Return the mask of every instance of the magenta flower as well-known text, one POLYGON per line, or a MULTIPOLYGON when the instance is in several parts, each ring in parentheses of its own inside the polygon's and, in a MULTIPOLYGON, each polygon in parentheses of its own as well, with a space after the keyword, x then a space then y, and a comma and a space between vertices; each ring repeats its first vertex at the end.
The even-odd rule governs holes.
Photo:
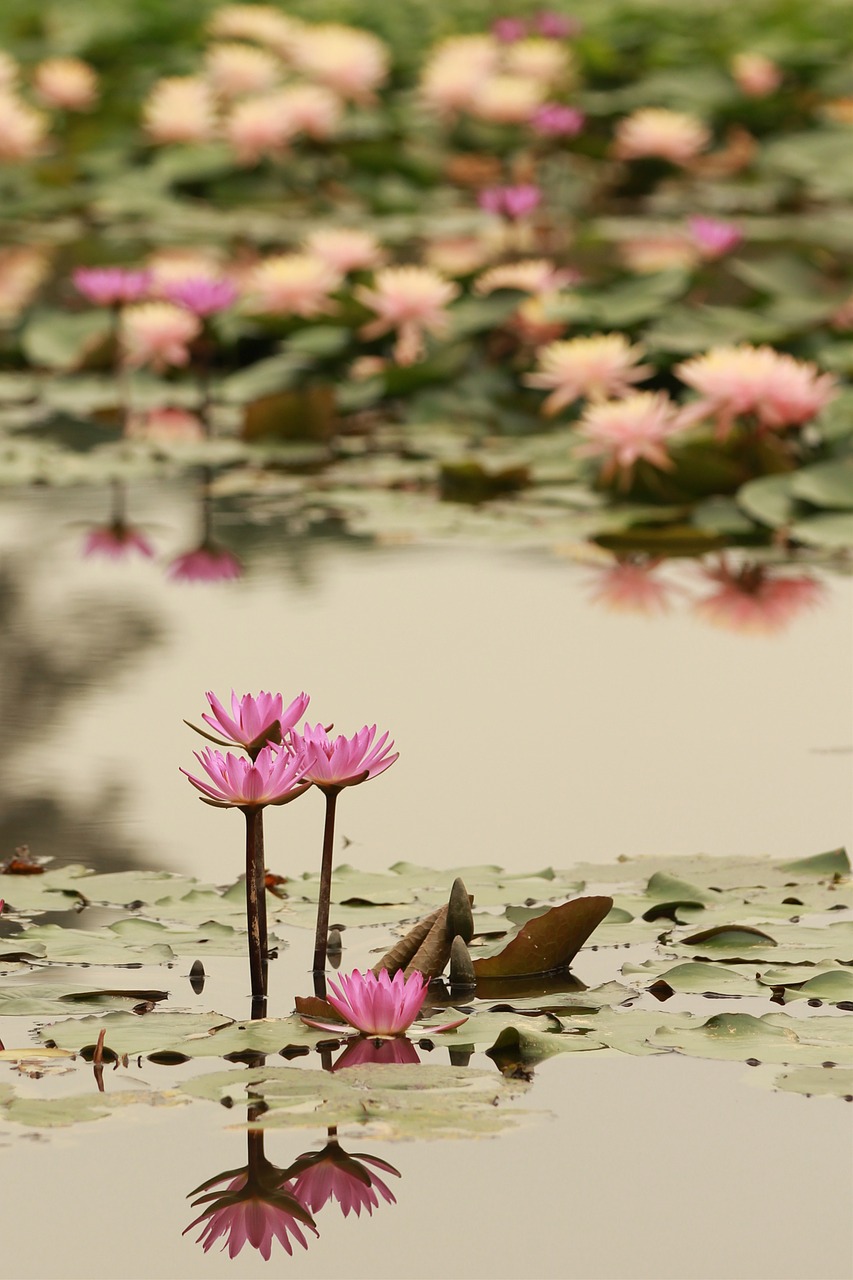
POLYGON ((154 553, 151 544, 139 530, 119 520, 106 525, 94 527, 87 533, 83 548, 83 555, 87 557, 103 557, 115 560, 119 560, 135 553, 150 559, 154 553))
POLYGON ((743 239, 743 234, 738 227, 731 223, 711 217, 697 215, 688 219, 688 228, 691 239, 704 257, 712 260, 723 256, 739 245, 743 239))
POLYGON ((220 1190, 200 1197, 194 1203, 194 1207, 209 1202, 200 1215, 185 1229, 184 1234, 201 1223, 205 1224, 198 1238, 206 1253, 221 1237, 223 1250, 227 1245, 229 1257, 234 1258, 247 1243, 259 1251, 265 1261, 270 1259, 273 1239, 278 1239, 287 1253, 292 1255, 291 1236, 307 1249, 303 1226, 318 1234, 311 1216, 295 1194, 285 1187, 275 1188, 250 1176, 247 1172, 241 1172, 227 1182, 223 1177, 203 1185, 208 1186, 224 1183, 220 1190))
POLYGON ((304 751, 306 763, 305 777, 322 789, 330 788, 336 790, 368 780, 381 774, 398 759, 399 753, 390 754, 394 745, 393 740, 388 742, 388 731, 375 742, 376 726, 362 728, 349 739, 340 734, 332 741, 322 723, 312 728, 306 721, 303 734, 293 733, 294 750, 304 751))
POLYGON ((491 26, 491 33, 500 43, 510 44, 522 40, 527 34, 527 24, 523 19, 515 17, 503 17, 494 20, 491 26))
POLYGON ((101 268, 78 268, 73 274, 73 281, 78 291, 94 304, 100 306, 116 306, 137 301, 146 295, 151 283, 151 275, 148 271, 126 269, 119 267, 103 267, 101 268))
POLYGON ((232 715, 229 716, 223 705, 211 691, 205 693, 213 715, 203 713, 202 718, 209 726, 222 734, 224 738, 214 738, 200 730, 196 730, 220 745, 239 745, 250 751, 270 743, 281 743, 304 713, 310 700, 307 694, 301 693, 284 709, 282 695, 261 691, 257 696, 246 694, 239 698, 232 689, 231 702, 232 715))
POLYGON ((534 184, 522 184, 515 186, 506 186, 483 189, 478 196, 478 204, 484 210, 504 217, 511 221, 516 221, 533 212, 538 206, 541 200, 541 190, 534 184))
POLYGON ((387 1203, 396 1203, 396 1198, 382 1179, 366 1165, 371 1165, 391 1175, 401 1176, 396 1168, 379 1159, 362 1153, 352 1154, 342 1149, 334 1138, 319 1152, 300 1156, 288 1169, 294 1194, 314 1215, 329 1202, 336 1199, 345 1218, 351 1210, 359 1217, 363 1207, 370 1216, 379 1205, 378 1192, 387 1203))
POLYGON ((577 36, 582 31, 582 25, 579 20, 572 18, 551 10, 542 10, 535 15, 533 21, 534 28, 540 36, 548 38, 559 39, 577 36))
POLYGON ((202 276, 196 276, 173 281, 166 285, 163 291, 168 300, 191 311, 197 316, 203 318, 225 310, 232 306, 238 297, 238 290, 230 281, 202 276))
POLYGON ((302 784, 306 764, 302 753, 295 754, 282 749, 275 753, 269 744, 259 752, 256 761, 228 753, 224 756, 219 752, 209 748, 194 754, 211 781, 206 782, 189 774, 187 770, 180 769, 201 793, 201 800, 216 807, 231 808, 235 807, 257 809, 269 805, 280 805, 294 799, 307 788, 302 784))
POLYGON ((167 570, 168 577, 175 582, 213 582, 234 580, 242 576, 243 568, 241 561, 228 550, 207 542, 194 550, 179 556, 172 561, 167 570))
POLYGON ((561 137, 575 137, 581 132, 585 124, 586 118, 583 112, 576 108, 559 103, 546 103, 535 109, 530 118, 530 123, 534 132, 542 136, 561 137))
POLYGON ((339 984, 329 978, 330 993, 327 998, 330 1005, 353 1027, 364 1035, 372 1037, 390 1038, 402 1034, 416 1018, 425 1000, 428 984, 420 972, 415 972, 406 980, 401 969, 392 980, 384 969, 377 977, 371 970, 363 974, 356 970, 351 974, 340 976, 339 984))

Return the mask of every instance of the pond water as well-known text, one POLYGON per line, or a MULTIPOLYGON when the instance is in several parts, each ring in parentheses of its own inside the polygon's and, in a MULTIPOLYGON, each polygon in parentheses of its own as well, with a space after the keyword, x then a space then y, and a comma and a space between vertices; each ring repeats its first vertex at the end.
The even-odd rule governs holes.
MULTIPOLYGON (((312 530, 265 511, 218 505, 216 534, 242 558, 245 573, 233 582, 188 584, 168 579, 163 565, 194 543, 198 515, 193 487, 176 483, 132 492, 133 519, 158 547, 156 558, 114 562, 80 555, 86 527, 104 520, 109 498, 85 489, 8 495, 0 509, 3 626, 3 857, 25 842, 35 855, 109 870, 148 866, 227 884, 240 872, 242 834, 238 818, 197 804, 179 771, 198 744, 181 719, 199 720, 206 689, 310 691, 312 713, 348 733, 366 721, 390 728, 402 755, 393 771, 341 801, 339 860, 375 872, 402 860, 442 869, 492 862, 515 874, 650 854, 801 858, 850 841, 853 580, 841 572, 812 572, 823 588, 818 603, 773 634, 709 627, 693 605, 703 586, 694 561, 664 567, 673 607, 652 617, 602 607, 598 565, 560 548, 550 554, 447 545, 375 544, 331 526, 312 530)), ((757 1089, 742 1064, 696 1061, 673 1054, 639 1057, 576 1053, 542 1062, 514 1105, 530 1113, 515 1131, 477 1140, 388 1142, 347 1133, 343 1145, 393 1164, 396 1201, 356 1220, 325 1209, 321 1237, 287 1258, 276 1243, 269 1265, 248 1247, 233 1261, 181 1234, 193 1215, 185 1196, 209 1177, 244 1164, 246 1135, 222 1109, 206 1105, 134 1109, 94 1122, 35 1134, 4 1125, 0 1160, 13 1209, 3 1230, 4 1271, 19 1277, 153 1277, 281 1274, 308 1277, 576 1277, 580 1280, 845 1278, 850 1275, 851 1108, 840 1102, 757 1089)), ((193 995, 183 967, 134 971, 133 985, 169 987, 173 1004, 247 1017, 245 960, 210 959, 205 992, 193 995)), ((311 795, 268 821, 269 870, 289 876, 318 865, 321 806, 311 795)), ((310 986, 310 934, 293 927, 271 973, 270 1015, 283 1016, 310 986)), ((325 1131, 268 1132, 266 1156, 281 1166, 325 1142, 325 1131)), ((178 1067, 132 1066, 105 1076, 106 1091, 177 1079, 178 1067)), ((28 1020, 3 1018, 0 1035, 6 1047, 26 1041, 28 1020)), ((581 980, 598 982, 601 955, 584 952, 575 966, 581 980)), ((345 951, 345 967, 365 963, 374 937, 345 951)), ((480 1053, 472 1065, 498 1072, 480 1053)))

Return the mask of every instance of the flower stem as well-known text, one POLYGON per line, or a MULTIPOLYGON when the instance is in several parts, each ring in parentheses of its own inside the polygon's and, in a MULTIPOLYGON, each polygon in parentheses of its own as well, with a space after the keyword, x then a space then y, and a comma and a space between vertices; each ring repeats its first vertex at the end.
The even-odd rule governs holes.
POLYGON ((253 1003, 266 1000, 267 988, 267 951, 268 947, 266 911, 263 827, 262 808, 254 806, 243 809, 246 819, 246 899, 250 971, 253 1003))
POLYGON ((317 918, 313 970, 315 974, 325 970, 330 907, 330 902, 334 838, 335 811, 338 789, 324 790, 326 810, 317 918))

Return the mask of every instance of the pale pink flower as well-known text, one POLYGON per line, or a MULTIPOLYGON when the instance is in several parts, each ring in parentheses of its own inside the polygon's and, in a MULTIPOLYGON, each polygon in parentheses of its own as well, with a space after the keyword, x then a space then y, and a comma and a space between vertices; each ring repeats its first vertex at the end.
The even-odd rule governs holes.
POLYGON ((207 248, 191 246, 163 247, 147 257, 147 268, 152 278, 151 295, 166 298, 168 286, 188 278, 202 278, 213 281, 225 278, 221 255, 207 248))
POLYGON ((219 97, 229 99, 269 90, 281 79, 283 70, 281 61, 268 51, 237 42, 216 44, 208 48, 205 55, 206 77, 213 90, 219 97))
POLYGON ((192 775, 185 769, 180 770, 199 791, 204 802, 219 807, 261 808, 270 805, 282 805, 302 794, 306 761, 301 753, 294 754, 284 748, 274 752, 272 746, 268 745, 261 749, 254 760, 228 752, 225 756, 210 747, 193 753, 211 781, 207 782, 192 775))
POLYGON ((559 137, 568 138, 577 136, 582 130, 586 122, 585 114, 577 108, 555 102, 541 104, 531 115, 530 124, 533 131, 541 136, 559 137))
POLYGON ((238 745, 248 749, 270 743, 281 743, 306 711, 310 697, 302 691, 285 709, 282 695, 262 691, 257 695, 244 694, 240 699, 232 689, 230 714, 210 690, 206 694, 212 715, 203 713, 202 719, 226 739, 211 738, 221 745, 238 745))
POLYGON ((617 475, 627 485, 636 463, 642 460, 659 469, 669 469, 673 466, 667 451, 667 444, 670 437, 683 429, 677 406, 663 392, 637 392, 622 399, 589 405, 578 422, 577 429, 584 442, 576 448, 578 456, 598 457, 603 460, 602 477, 607 482, 617 475))
POLYGON ((215 99, 210 86, 202 79, 195 77, 166 77, 155 84, 143 106, 143 125, 152 141, 159 144, 207 142, 215 136, 216 128, 215 99))
POLYGON ((206 1252, 221 1238, 223 1251, 227 1245, 229 1257, 235 1258, 247 1243, 259 1252, 266 1262, 270 1259, 273 1239, 277 1239, 288 1254, 292 1255, 291 1236, 307 1249, 303 1226, 319 1235, 311 1216, 295 1194, 286 1186, 274 1186, 270 1177, 259 1179, 251 1177, 247 1171, 242 1171, 234 1178, 225 1177, 203 1184, 205 1188, 221 1183, 220 1191, 199 1197, 194 1203, 194 1207, 209 1201, 199 1216, 184 1230, 183 1235, 204 1221, 204 1226, 197 1240, 206 1252))
POLYGON ((43 153, 49 126, 48 116, 35 110, 21 100, 10 89, 0 89, 0 161, 14 162, 31 160, 43 153))
POLYGON ((251 165, 258 163, 262 158, 280 155, 293 136, 294 126, 290 115, 282 106, 283 89, 268 94, 251 97, 235 103, 223 123, 224 136, 240 164, 251 165))
POLYGON ((516 74, 495 74, 484 79, 475 87, 468 104, 468 109, 473 116, 491 123, 504 124, 526 124, 547 95, 549 85, 546 81, 516 74))
POLYGON ((151 544, 141 531, 121 520, 117 520, 107 525, 95 527, 87 533, 82 553, 87 557, 102 557, 113 560, 120 560, 136 554, 150 559, 154 553, 151 544))
POLYGON ((578 278, 577 272, 568 268, 557 268, 552 261, 545 259, 529 259, 501 264, 491 268, 478 277, 474 285, 474 292, 482 297, 501 289, 510 289, 536 296, 552 295, 568 284, 575 283, 578 278))
POLYGON ((290 85, 279 91, 276 110, 293 137, 302 134, 316 141, 325 141, 337 134, 344 112, 344 102, 331 88, 316 84, 306 83, 290 85))
POLYGON ((86 111, 94 107, 98 97, 98 82, 96 74, 90 65, 76 57, 54 57, 39 63, 33 72, 33 87, 41 102, 50 107, 71 111, 86 111))
POLYGON ((347 1153, 333 1138, 320 1152, 299 1156, 287 1171, 295 1196, 315 1215, 330 1201, 337 1201, 345 1218, 353 1210, 358 1217, 364 1207, 369 1215, 379 1206, 377 1191, 387 1203, 396 1203, 396 1198, 381 1178, 368 1165, 373 1166, 385 1173, 400 1177, 399 1170, 378 1158, 361 1153, 347 1153))
POLYGON ((203 423, 197 415, 180 408, 166 407, 152 410, 145 413, 133 416, 127 426, 126 434, 128 438, 155 445, 193 444, 205 440, 206 433, 203 423))
POLYGON ((188 345, 201 333, 201 323, 195 315, 183 308, 167 302, 156 301, 138 304, 124 309, 121 319, 121 341, 127 364, 132 367, 147 365, 159 370, 169 366, 183 366, 189 362, 188 345))
POLYGON ((822 585, 807 575, 778 574, 762 565, 747 562, 739 567, 732 567, 723 559, 718 566, 704 570, 705 579, 715 584, 713 592, 697 602, 694 607, 699 616, 717 626, 744 633, 771 634, 785 629, 800 613, 821 603, 824 593, 822 585))
POLYGON ((92 303, 99 306, 117 306, 138 301, 148 293, 152 279, 150 272, 119 267, 91 267, 74 270, 72 279, 77 290, 92 303))
POLYGON ((700 399, 685 410, 684 420, 692 422, 704 418, 716 418, 718 438, 725 439, 739 416, 752 415, 762 429, 774 430, 803 425, 817 415, 838 393, 836 377, 821 373, 813 363, 799 361, 768 346, 755 347, 742 343, 736 347, 719 347, 676 366, 675 373, 686 384, 699 392, 700 399))
POLYGON ((297 315, 307 318, 332 310, 331 294, 341 285, 341 276, 329 264, 313 254, 290 253, 273 256, 259 263, 250 273, 247 283, 248 302, 247 309, 255 313, 267 313, 281 315, 297 315))
POLYGON ((398 335, 393 356, 400 365, 414 364, 423 354, 426 333, 441 335, 446 332, 449 319, 444 309, 460 294, 458 286, 443 279, 430 268, 416 266, 386 267, 376 274, 372 288, 358 286, 354 291, 355 298, 379 317, 359 331, 368 341, 393 331, 398 335))
POLYGON ((419 91, 426 104, 442 115, 451 116, 458 112, 470 110, 480 86, 497 69, 500 58, 500 47, 491 36, 476 35, 453 37, 443 42, 432 51, 422 71, 419 91))
POLYGON ((387 770, 399 757, 399 753, 391 751, 394 745, 386 731, 376 742, 376 725, 369 727, 365 726, 348 739, 343 734, 331 739, 321 723, 312 728, 306 721, 302 735, 293 730, 291 737, 294 750, 305 757, 305 778, 321 788, 341 788, 357 784, 375 777, 387 770))
POLYGON ((576 19, 551 10, 543 10, 534 15, 533 24, 538 33, 545 37, 555 39, 563 39, 577 36, 582 31, 582 24, 576 19))
POLYGON ((573 60, 571 51, 549 39, 535 37, 516 42, 504 52, 503 65, 507 74, 535 81, 543 87, 550 88, 559 83, 565 83, 573 69, 573 60))
POLYGON ((636 274, 652 274, 663 271, 673 270, 692 271, 700 261, 696 246, 683 234, 660 235, 638 237, 620 242, 617 247, 619 255, 627 269, 636 274))
POLYGON ((594 584, 593 601, 615 611, 635 613, 647 616, 659 615, 669 610, 674 588, 656 575, 659 560, 629 558, 617 560, 598 570, 594 584))
POLYGON ((214 10, 208 25, 208 31, 215 37, 236 40, 250 40, 268 47, 284 57, 289 54, 303 25, 300 21, 283 13, 272 5, 256 4, 232 4, 214 10))
POLYGON ((524 378, 526 385, 552 391, 542 405, 544 414, 551 416, 578 399, 605 400, 627 395, 634 383, 639 382, 653 372, 652 366, 637 364, 645 353, 640 345, 632 345, 622 333, 611 333, 579 337, 550 344, 538 352, 538 370, 524 378))
POLYGON ((0 50, 0 92, 10 91, 14 89, 17 84, 20 73, 19 63, 5 50, 0 50))
POLYGON ((387 47, 380 39, 368 31, 333 23, 322 23, 301 28, 296 35, 291 52, 293 64, 309 78, 331 89, 342 98, 358 102, 373 101, 374 92, 387 78, 389 61, 387 47))
POLYGON ((14 319, 30 305, 38 291, 50 275, 51 253, 46 247, 19 245, 0 249, 0 323, 14 319))
POLYGON ((163 292, 168 300, 186 309, 199 317, 207 317, 225 310, 232 306, 238 297, 238 291, 232 283, 224 278, 214 279, 207 276, 191 276, 167 283, 163 288, 163 292))
POLYGON ((464 276, 473 273, 495 258, 501 251, 503 244, 503 230, 497 226, 491 233, 477 236, 462 236, 444 237, 428 242, 423 249, 423 263, 441 275, 464 276))
POLYGON ((618 122, 613 152, 619 159, 660 158, 680 166, 687 165, 710 144, 711 136, 705 124, 695 116, 662 108, 645 107, 618 122))
POLYGON ((306 251, 327 264, 342 276, 351 272, 372 269, 381 264, 383 253, 373 232, 357 228, 343 227, 320 227, 308 235, 305 244, 306 251))
POLYGON ((688 230, 692 240, 704 258, 713 260, 723 256, 738 246, 743 241, 743 234, 737 226, 732 223, 706 216, 698 215, 688 218, 688 230))
POLYGON ((486 188, 478 193, 478 206, 484 210, 504 217, 511 221, 516 221, 529 215, 539 206, 542 194, 540 188, 533 184, 521 184, 513 186, 506 186, 486 188))
POLYGON ((732 58, 730 68, 732 76, 744 94, 750 97, 761 98, 771 95, 780 87, 783 77, 781 69, 774 61, 765 55, 755 52, 740 52, 732 58))
POLYGON ((244 572, 242 563, 237 556, 228 550, 209 541, 189 552, 181 554, 172 561, 167 570, 168 577, 174 582, 211 582, 230 581, 240 578, 244 572))

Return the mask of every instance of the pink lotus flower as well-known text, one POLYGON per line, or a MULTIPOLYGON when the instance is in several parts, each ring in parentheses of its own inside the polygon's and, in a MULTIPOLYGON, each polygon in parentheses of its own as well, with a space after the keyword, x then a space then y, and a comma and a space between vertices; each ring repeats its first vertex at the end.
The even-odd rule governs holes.
POLYGON ((776 574, 764 566, 748 562, 736 568, 731 566, 723 559, 718 566, 705 570, 704 577, 715 585, 714 591, 694 605, 697 615, 717 626, 744 633, 771 634, 785 629, 803 611, 814 607, 822 601, 824 594, 822 584, 807 575, 776 574))
POLYGON ((392 1039, 373 1039, 361 1035, 350 1037, 346 1042, 343 1051, 333 1064, 333 1072, 359 1066, 378 1064, 410 1065, 420 1063, 420 1058, 414 1044, 405 1036, 398 1036, 392 1039))
POLYGON ((78 291, 92 303, 99 306, 117 306, 138 301, 148 292, 152 279, 150 271, 132 270, 119 267, 78 268, 73 274, 73 282, 78 291))
POLYGON ((371 269, 379 265, 383 256, 381 248, 372 232, 354 227, 321 227, 310 233, 306 240, 306 249, 314 257, 320 259, 342 276, 354 271, 371 269))
POLYGON ((163 291, 168 300, 186 309, 199 317, 205 317, 226 310, 233 305, 239 295, 236 287, 226 279, 216 279, 204 276, 197 276, 169 282, 164 287, 163 291))
POLYGON ((185 366, 189 361, 189 344, 201 333, 201 325, 197 317, 183 308, 167 302, 147 302, 128 307, 122 312, 121 340, 127 364, 132 367, 147 365, 159 371, 169 366, 185 366))
POLYGON ((538 107, 530 118, 530 125, 534 132, 542 136, 561 137, 567 138, 577 136, 582 130, 586 121, 584 113, 578 109, 559 103, 545 103, 538 107))
POLYGON ((277 91, 251 97, 235 104, 223 124, 223 132, 239 163, 243 165, 254 165, 265 157, 274 157, 281 154, 292 137, 294 130, 289 114, 281 108, 282 89, 277 91))
POLYGON ((313 728, 306 722, 302 735, 294 731, 292 735, 294 750, 305 755, 305 777, 322 789, 328 788, 339 789, 366 781, 381 774, 398 759, 399 753, 391 753, 394 743, 388 741, 388 731, 375 742, 376 726, 362 728, 349 739, 340 734, 332 740, 323 725, 319 724, 313 728))
POLYGON ((92 529, 87 533, 83 549, 84 557, 103 557, 114 560, 121 560, 135 553, 150 559, 154 554, 152 546, 144 535, 137 529, 119 520, 92 529))
MULTIPOLYGON (((369 1037, 389 1038, 401 1035, 416 1018, 425 1000, 429 983, 416 971, 406 980, 401 969, 392 980, 384 969, 377 977, 371 970, 363 974, 356 970, 352 974, 340 976, 339 984, 329 978, 328 1003, 356 1030, 369 1037)), ((322 1025, 308 1020, 309 1025, 322 1025)))
POLYGON ((281 60, 268 51, 237 42, 229 42, 209 46, 205 57, 206 75, 215 93, 221 97, 229 99, 252 93, 263 92, 273 87, 282 78, 283 68, 281 60))
POLYGON ((582 396, 596 401, 627 395, 634 383, 641 381, 653 371, 651 366, 637 363, 644 353, 642 346, 630 344, 622 333, 592 335, 551 343, 538 352, 539 369, 525 378, 526 385, 552 391, 543 404, 543 411, 550 417, 582 396))
POLYGON ((691 238, 704 257, 711 260, 721 257, 739 245, 743 239, 743 233, 734 224, 710 217, 698 215, 688 219, 688 229, 691 238))
POLYGON ((97 76, 90 65, 75 57, 54 57, 39 63, 33 72, 33 87, 40 100, 47 106, 70 111, 87 111, 97 103, 98 91, 97 76))
POLYGON ((579 420, 577 429, 584 442, 575 450, 579 456, 600 457, 603 461, 602 478, 607 482, 618 474, 622 482, 627 484, 638 461, 643 460, 660 469, 669 469, 673 466, 667 451, 667 442, 672 435, 682 430, 682 421, 677 407, 664 393, 639 392, 622 399, 590 405, 579 420))
POLYGON ((218 698, 209 690, 206 695, 212 714, 203 713, 202 719, 225 739, 210 739, 222 745, 238 745, 248 749, 264 746, 269 743, 281 743, 304 713, 310 700, 307 694, 301 693, 284 709, 282 694, 261 691, 258 695, 245 694, 240 699, 232 689, 230 716, 218 698))
POLYGON ((318 256, 310 254, 288 253, 273 256, 258 264, 252 272, 247 283, 247 290, 250 296, 247 308, 253 312, 286 315, 296 315, 307 318, 332 310, 331 295, 341 284, 341 275, 318 256))
POLYGON ((200 793, 203 801, 216 807, 260 808, 269 805, 281 805, 295 798, 306 789, 299 784, 304 780, 305 762, 302 754, 283 750, 274 753, 272 747, 267 745, 258 754, 254 761, 228 753, 224 756, 219 752, 207 747, 201 753, 193 753, 211 781, 205 782, 189 774, 187 770, 180 769, 200 793))
POLYGON ((168 578, 177 582, 214 582, 235 580, 242 576, 243 568, 241 561, 231 552, 208 541, 194 550, 176 557, 167 568, 168 578))
POLYGON ((551 10, 543 10, 534 15, 533 24, 538 34, 546 38, 563 39, 577 36, 582 31, 582 24, 576 19, 551 10))
POLYGON ((765 55, 754 52, 742 52, 735 55, 732 59, 730 68, 732 75, 742 92, 749 97, 762 98, 775 93, 782 83, 782 72, 777 63, 765 55))
POLYGON ((401 365, 409 365, 420 359, 424 353, 425 333, 440 335, 446 331, 449 319, 444 308, 459 295, 459 287, 441 278, 438 273, 425 266, 386 267, 375 274, 373 287, 359 286, 353 291, 356 298, 379 317, 362 328, 359 334, 368 341, 394 330, 398 337, 394 349, 394 359, 401 365))
POLYGON ((829 374, 820 374, 817 366, 809 362, 801 362, 768 346, 755 347, 742 343, 736 347, 719 347, 676 366, 675 373, 685 383, 699 392, 700 398, 685 411, 683 421, 692 422, 708 417, 716 419, 718 439, 726 439, 738 416, 752 415, 761 429, 778 430, 807 423, 838 395, 837 379, 829 374))
POLYGON ((212 89, 201 78, 189 77, 166 77, 155 84, 143 107, 144 128, 153 142, 160 144, 177 143, 198 143, 210 141, 216 132, 216 105, 212 89))
POLYGON ((481 191, 478 196, 478 205, 484 210, 515 221, 527 216, 537 208, 541 201, 541 190, 533 184, 522 184, 517 186, 510 186, 487 188, 481 191))
POLYGON ((694 116, 661 108, 649 107, 639 109, 629 116, 620 120, 617 126, 614 153, 619 159, 661 158, 675 165, 685 166, 709 145, 711 138, 710 132, 701 120, 694 116))
POLYGON ((353 1210, 358 1217, 364 1207, 369 1215, 379 1206, 377 1191, 387 1203, 396 1203, 396 1198, 379 1176, 365 1166, 369 1165, 400 1178, 399 1170, 378 1158, 361 1153, 349 1153, 342 1149, 334 1138, 320 1152, 301 1156, 287 1170, 295 1196, 315 1215, 331 1200, 337 1201, 345 1218, 353 1210))
POLYGON ((220 1190, 200 1197, 194 1203, 194 1208, 207 1201, 211 1202, 185 1230, 183 1235, 204 1221, 204 1226, 197 1240, 207 1252, 221 1237, 231 1259, 236 1257, 247 1243, 259 1251, 266 1262, 270 1258, 273 1240, 277 1238, 287 1253, 292 1256, 291 1236, 307 1249, 303 1226, 318 1234, 311 1215, 293 1192, 284 1186, 274 1187, 266 1180, 251 1178, 247 1172, 241 1172, 226 1182, 223 1177, 203 1185, 207 1187, 225 1182, 220 1190))
POLYGON ((557 268, 553 262, 547 259, 527 259, 514 262, 507 262, 489 269, 478 278, 474 285, 474 292, 484 297, 500 289, 511 289, 537 297, 546 297, 554 294, 567 285, 578 282, 578 273, 570 268, 557 268))
POLYGON ((500 57, 500 46, 489 35, 455 36, 442 42, 431 52, 421 75, 420 93, 428 106, 445 116, 451 117, 460 111, 470 111, 484 82, 497 68, 500 57))
POLYGON ((496 18, 491 25, 491 31, 494 37, 502 43, 509 44, 524 39, 527 34, 527 24, 523 19, 515 17, 496 18))
POLYGON ((291 54, 294 65, 311 80, 327 87, 344 99, 364 103, 374 101, 374 90, 387 79, 389 59, 387 47, 379 38, 369 31, 334 23, 321 23, 302 27, 295 36, 291 54))

